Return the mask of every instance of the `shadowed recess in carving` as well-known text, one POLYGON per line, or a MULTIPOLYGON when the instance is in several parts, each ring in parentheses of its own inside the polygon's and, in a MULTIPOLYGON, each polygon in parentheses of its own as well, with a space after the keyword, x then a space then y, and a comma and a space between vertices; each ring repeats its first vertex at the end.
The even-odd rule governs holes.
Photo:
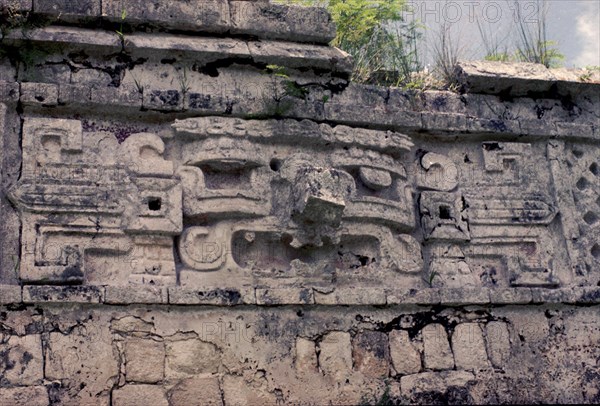
POLYGON ((367 266, 376 262, 380 252, 379 242, 376 238, 365 236, 366 237, 343 236, 339 244, 333 244, 329 241, 325 241, 322 247, 313 247, 293 248, 290 244, 293 237, 286 234, 261 232, 257 233, 250 233, 253 237, 248 239, 249 231, 238 231, 233 236, 233 257, 236 263, 244 268, 269 269, 280 271, 289 271, 293 260, 298 260, 306 264, 316 264, 329 265, 329 269, 355 269, 367 266))
POLYGON ((225 189, 251 189, 251 168, 245 167, 222 167, 217 169, 213 166, 207 165, 202 165, 201 168, 203 172, 206 188, 214 190, 225 189))

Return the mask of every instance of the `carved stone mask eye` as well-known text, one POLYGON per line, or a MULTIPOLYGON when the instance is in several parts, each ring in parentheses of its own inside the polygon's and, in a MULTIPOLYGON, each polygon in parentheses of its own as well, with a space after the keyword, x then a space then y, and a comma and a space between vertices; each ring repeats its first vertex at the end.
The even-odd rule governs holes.
POLYGON ((361 180, 365 185, 371 189, 378 191, 391 186, 392 182, 392 178, 390 173, 388 171, 366 167, 361 167, 359 170, 359 175, 361 180))

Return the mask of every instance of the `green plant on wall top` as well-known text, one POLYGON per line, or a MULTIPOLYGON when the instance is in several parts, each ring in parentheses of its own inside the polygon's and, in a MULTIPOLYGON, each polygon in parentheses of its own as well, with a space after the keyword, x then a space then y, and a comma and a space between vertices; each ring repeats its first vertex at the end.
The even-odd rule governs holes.
POLYGON ((421 35, 421 27, 418 23, 404 21, 403 12, 407 11, 407 2, 403 0, 331 0, 324 2, 320 0, 292 0, 281 2, 315 6, 326 6, 336 24, 337 34, 332 44, 351 54, 354 59, 353 81, 364 83, 370 83, 386 85, 400 85, 410 81, 412 73, 422 70, 417 49, 417 41, 421 35))
POLYGON ((526 62, 542 64, 549 68, 561 66, 565 58, 558 48, 558 42, 548 39, 547 32, 547 14, 551 4, 546 0, 536 0, 525 7, 517 0, 513 0, 512 8, 515 13, 515 22, 510 32, 503 38, 499 39, 496 32, 489 24, 485 26, 477 21, 479 32, 486 52, 485 59, 491 61, 514 62, 526 62), (535 14, 526 16, 522 13, 524 9, 533 10, 535 14), (509 41, 513 44, 506 45, 509 41))

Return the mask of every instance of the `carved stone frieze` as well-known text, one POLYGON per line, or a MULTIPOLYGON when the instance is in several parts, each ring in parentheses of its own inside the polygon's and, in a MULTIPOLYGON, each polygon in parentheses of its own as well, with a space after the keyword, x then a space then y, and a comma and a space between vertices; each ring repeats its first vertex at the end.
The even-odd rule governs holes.
POLYGON ((420 244, 411 233, 415 226, 412 180, 401 159, 413 146, 409 138, 403 134, 287 120, 245 120, 215 117, 183 119, 173 123, 174 135, 165 141, 155 133, 134 133, 120 143, 110 132, 84 131, 80 120, 26 117, 23 132, 23 174, 9 195, 21 212, 23 223, 21 278, 25 283, 80 284, 111 284, 143 283, 175 285, 178 279, 183 284, 221 283, 233 274, 236 286, 278 283, 303 284, 311 281, 318 284, 354 283, 374 285, 386 276, 417 275, 423 270, 420 244))
POLYGON ((415 225, 412 182, 400 158, 413 147, 409 138, 398 133, 330 126, 307 121, 245 120, 229 118, 208 117, 179 120, 173 124, 175 132, 173 154, 180 154, 183 163, 178 169, 184 189, 183 206, 185 230, 179 241, 179 254, 182 260, 181 284, 194 284, 235 275, 237 280, 247 284, 304 283, 328 284, 357 282, 370 285, 377 284, 384 275, 419 274, 422 268, 420 245, 410 233, 415 225), (217 275, 202 275, 199 271, 217 271, 217 275))
POLYGON ((529 143, 501 142, 484 142, 477 145, 466 145, 462 159, 458 158, 457 148, 449 151, 455 158, 434 152, 427 152, 416 162, 417 186, 421 189, 419 205, 422 231, 429 265, 427 276, 430 283, 450 287, 459 285, 553 287, 569 282, 571 275, 563 271, 565 259, 560 242, 560 234, 556 234, 558 208, 543 144, 535 146, 529 143))
POLYGON ((23 167, 21 179, 10 192, 10 197, 22 213, 22 248, 20 278, 26 283, 93 284, 122 284, 131 281, 173 284, 176 279, 171 236, 180 234, 182 229, 181 194, 180 181, 174 177, 173 163, 163 160, 164 144, 157 135, 144 133, 133 134, 120 146, 113 134, 100 132, 83 134, 80 120, 26 118, 23 127, 23 167))
POLYGON ((448 287, 477 286, 554 287, 568 283, 576 275, 588 274, 597 253, 595 235, 597 197, 593 186, 599 176, 593 157, 557 141, 548 143, 486 142, 465 144, 464 153, 457 148, 416 150, 417 161, 410 161, 414 141, 401 133, 320 124, 306 120, 248 120, 224 117, 184 118, 163 126, 159 136, 150 132, 135 132, 119 143, 112 133, 83 126, 80 120, 31 117, 25 117, 23 128, 23 169, 20 181, 10 189, 10 197, 22 214, 22 255, 19 278, 26 283, 114 285, 141 283, 192 286, 318 286, 322 289, 338 286, 378 286, 384 279, 400 286, 439 285, 448 287), (555 179, 578 175, 573 194, 565 194, 555 179), (558 163, 558 154, 570 148, 574 165, 558 163), (571 235, 565 246, 560 244, 561 231, 571 235), (569 261, 578 264, 572 273, 565 266, 569 261), (580 221, 572 214, 577 210, 582 212, 580 221))

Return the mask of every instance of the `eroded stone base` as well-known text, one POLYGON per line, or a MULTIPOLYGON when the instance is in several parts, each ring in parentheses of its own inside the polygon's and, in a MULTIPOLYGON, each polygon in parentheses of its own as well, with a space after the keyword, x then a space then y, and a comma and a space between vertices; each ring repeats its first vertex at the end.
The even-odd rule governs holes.
POLYGON ((302 306, 217 308, 196 306, 128 306, 43 304, 0 309, 0 404, 31 405, 63 404, 136 405, 340 404, 411 403, 533 403, 543 398, 547 402, 596 403, 600 402, 600 306, 578 306, 558 304, 536 306, 466 307, 439 308, 411 306, 392 306, 378 309, 364 306, 342 307, 302 306))

